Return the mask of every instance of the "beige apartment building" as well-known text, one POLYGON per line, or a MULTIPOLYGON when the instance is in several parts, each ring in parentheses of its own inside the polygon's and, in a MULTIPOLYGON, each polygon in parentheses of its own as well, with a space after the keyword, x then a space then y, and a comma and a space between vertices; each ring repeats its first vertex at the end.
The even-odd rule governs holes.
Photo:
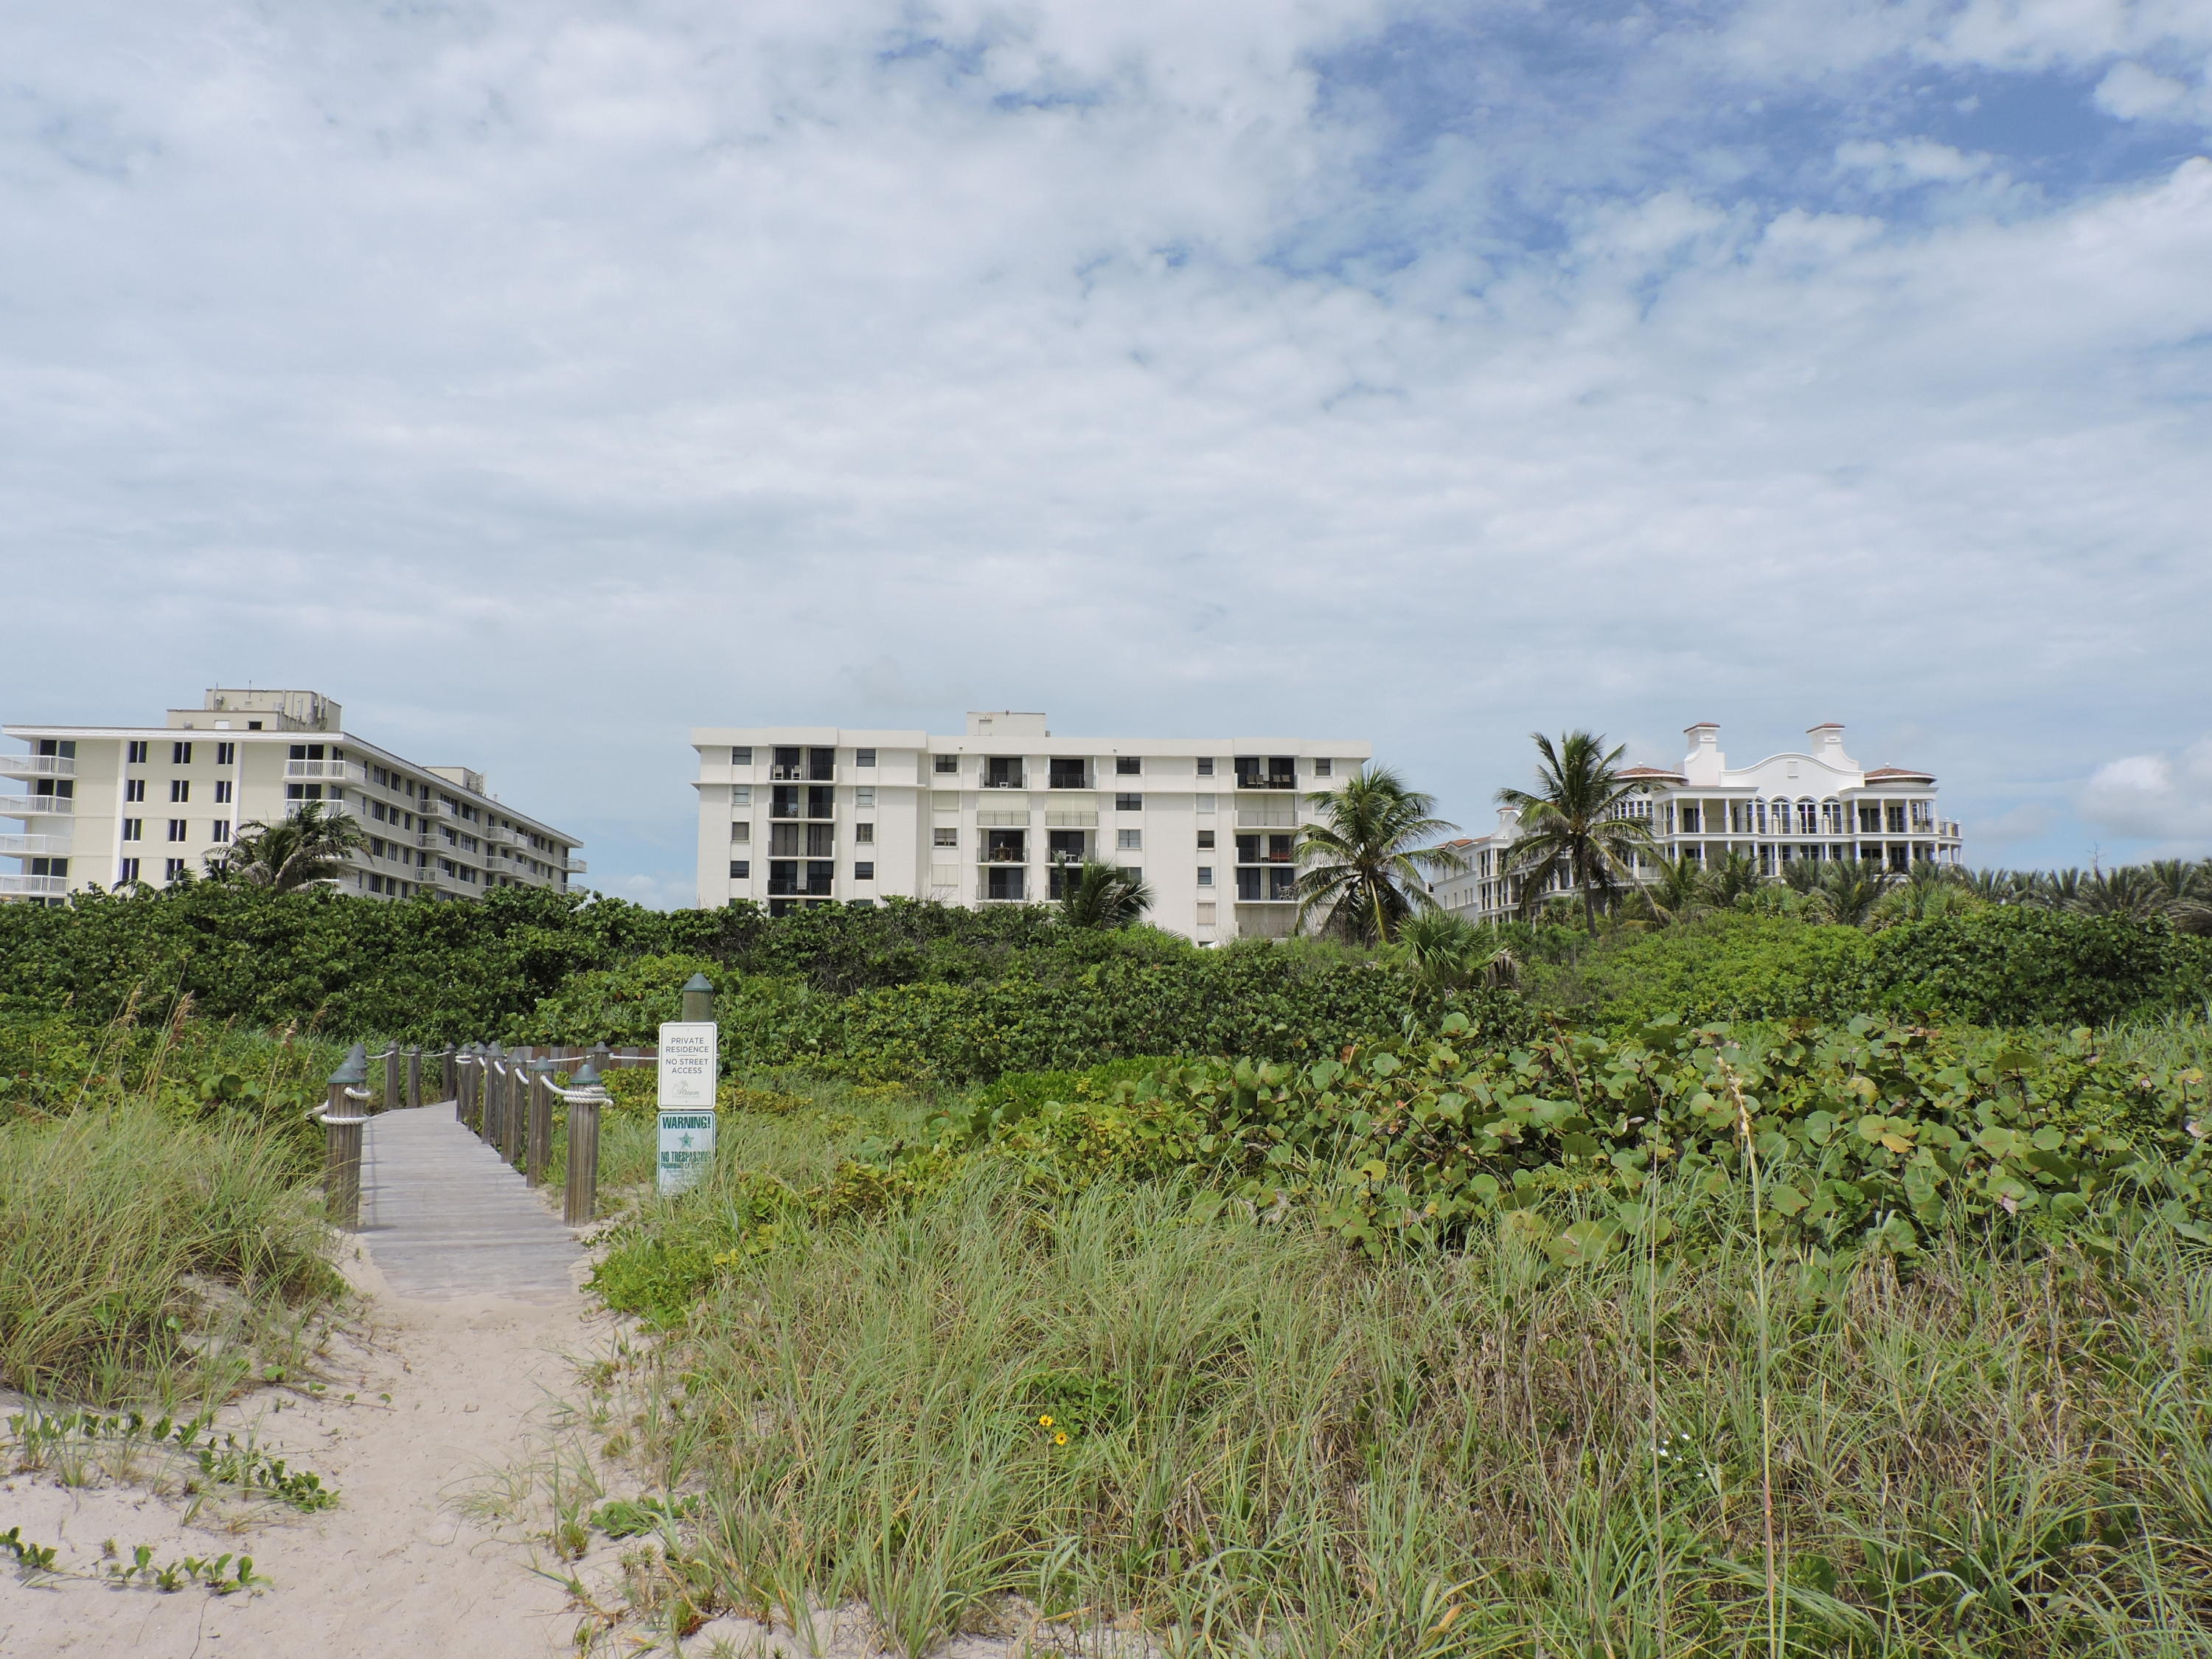
POLYGON ((21 819, 23 833, 0 836, 0 854, 18 860, 21 873, 0 875, 0 897, 58 902, 69 892, 144 882, 158 887, 203 872, 208 855, 227 847, 242 823, 276 822, 309 800, 356 819, 368 839, 339 884, 346 891, 380 897, 474 898, 500 885, 563 890, 585 867, 575 837, 516 811, 487 793, 483 775, 465 767, 419 765, 344 731, 341 705, 313 690, 213 689, 199 708, 170 709, 162 727, 9 725, 1 730, 28 744, 28 753, 0 755, 0 778, 21 781, 21 793, 0 793, 0 818, 21 819))
MULTIPOLYGON (((1864 860, 1901 875, 1923 864, 1957 865, 1963 856, 1960 824, 1941 816, 1935 775, 1915 768, 1891 765, 1866 769, 1844 750, 1843 726, 1829 722, 1808 729, 1807 748, 1772 754, 1746 767, 1730 767, 1719 746, 1720 726, 1705 721, 1686 729, 1688 750, 1680 767, 1633 766, 1620 774, 1632 786, 1619 811, 1647 823, 1658 854, 1711 865, 1738 853, 1753 860, 1762 875, 1778 878, 1790 862, 1864 860)), ((1523 896, 1522 878, 1510 872, 1512 850, 1521 834, 1516 811, 1504 807, 1492 834, 1450 843, 1466 861, 1465 872, 1435 882, 1432 893, 1443 908, 1473 920, 1502 919, 1519 913, 1523 896)), ((1546 894, 1573 892, 1562 876, 1545 878, 1546 894)), ((1649 879, 1657 872, 1639 860, 1638 878, 1649 879)))
POLYGON ((750 899, 780 915, 801 905, 906 897, 977 908, 1054 899, 1067 866, 1101 860, 1140 871, 1154 897, 1148 921, 1201 943, 1288 935, 1294 927, 1294 836, 1310 815, 1304 793, 1334 787, 1372 757, 1367 742, 1249 738, 1168 739, 1055 737, 1042 713, 969 713, 963 735, 811 726, 695 728, 691 738, 699 757, 698 903, 705 908, 750 899))

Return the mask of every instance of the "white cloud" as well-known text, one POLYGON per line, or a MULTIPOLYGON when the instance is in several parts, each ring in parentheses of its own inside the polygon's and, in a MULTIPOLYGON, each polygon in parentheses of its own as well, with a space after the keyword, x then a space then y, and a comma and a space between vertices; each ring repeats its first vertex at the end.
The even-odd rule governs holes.
POLYGON ((2081 793, 2081 809, 2086 820, 2116 835, 2154 844, 2157 851, 2199 854, 2212 851, 2212 737, 2205 738, 2174 754, 2152 753, 2122 757, 2103 764, 2092 775, 2081 793))
POLYGON ((2132 61, 2122 61, 2110 69, 2094 91, 2094 102, 2107 112, 2122 119, 2136 119, 2174 109, 2189 94, 2187 83, 2160 76, 2132 61))
MULTIPOLYGON (((222 678, 318 683, 403 752, 483 763, 518 805, 634 843, 634 872, 592 848, 595 883, 688 894, 686 726, 750 718, 942 725, 966 705, 1046 707, 1055 727, 1370 735, 1477 822, 1534 723, 1668 730, 1694 715, 1790 735, 1818 717, 1948 733, 1914 750, 1967 822, 2032 760, 2086 772, 2110 723, 2075 712, 2087 688, 2119 686, 2147 744, 2195 692, 2186 663, 2140 655, 2141 617, 2205 614, 2205 331, 2212 329, 2212 162, 2041 198, 2013 191, 2004 156, 1942 143, 1914 110, 1882 127, 1890 55, 1952 50, 1933 9, 1747 6, 1727 27, 1605 33, 1617 82, 1516 58, 1492 8, 1450 15, 1486 46, 1443 94, 1403 85, 1382 6, 793 3, 254 9, 198 3, 46 8, 0 101, 0 202, 13 245, 0 331, 0 556, 12 607, 9 716, 134 718, 222 678), (1847 115, 1799 114, 1808 183, 1733 113, 1818 82, 1847 115), (1857 179, 1950 203, 1937 222, 1838 188, 1829 156, 1857 179)), ((2138 50, 2140 23, 2106 12, 1972 36, 1986 61, 2138 50)))

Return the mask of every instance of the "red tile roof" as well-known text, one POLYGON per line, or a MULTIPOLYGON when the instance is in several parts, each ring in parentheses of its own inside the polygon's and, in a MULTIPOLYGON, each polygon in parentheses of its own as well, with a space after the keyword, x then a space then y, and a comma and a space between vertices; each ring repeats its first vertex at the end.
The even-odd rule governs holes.
POLYGON ((1869 772, 1864 775, 1869 780, 1879 778, 1907 778, 1934 781, 1934 775, 1918 769, 1896 767, 1883 767, 1869 772))
POLYGON ((1653 777, 1680 778, 1685 775, 1675 769, 1646 766, 1632 766, 1620 769, 1615 775, 1625 778, 1653 777))

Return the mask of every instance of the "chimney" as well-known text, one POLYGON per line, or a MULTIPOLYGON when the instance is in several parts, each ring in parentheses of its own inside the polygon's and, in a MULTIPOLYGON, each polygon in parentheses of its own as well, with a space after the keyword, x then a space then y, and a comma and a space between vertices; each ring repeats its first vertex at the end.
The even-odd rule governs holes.
POLYGON ((1838 771, 1848 773, 1862 770, 1858 765, 1844 750, 1844 725, 1829 721, 1808 729, 1813 758, 1838 771))
POLYGON ((1699 722, 1685 729, 1685 737, 1690 745, 1682 768, 1686 781, 1693 785, 1717 786, 1722 782, 1725 765, 1724 756, 1718 747, 1719 726, 1713 722, 1699 722))

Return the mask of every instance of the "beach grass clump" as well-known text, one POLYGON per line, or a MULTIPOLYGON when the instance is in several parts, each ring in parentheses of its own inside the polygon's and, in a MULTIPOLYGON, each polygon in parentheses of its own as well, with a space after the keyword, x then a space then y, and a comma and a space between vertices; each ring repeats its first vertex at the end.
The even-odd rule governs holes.
POLYGON ((40 1400, 97 1404, 221 1400, 247 1381, 292 1364, 302 1316, 340 1291, 308 1169, 282 1130, 234 1116, 190 1122, 143 1101, 125 1102, 53 1120, 0 1124, 0 1384, 40 1400))
MULTIPOLYGON (((1171 1653, 2042 1656, 2212 1652, 2212 1294, 2201 1247, 2150 1218, 2102 1255, 2027 1237, 1939 1231, 1910 1261, 1761 1237, 1748 1183, 1720 1195, 1702 1183, 1652 1195, 1650 1230, 1612 1251, 1563 1255, 1510 1212, 1454 1250, 1367 1255, 1307 1216, 1200 1218, 1175 1182, 1105 1182, 1049 1198, 1006 1166, 977 1161, 907 1206, 781 1213, 755 1249, 728 1249, 684 1319, 627 1380, 625 1444, 686 1517, 661 1529, 661 1570, 630 1575, 641 1601, 790 1616, 809 1605, 864 1602, 892 1645, 917 1656, 963 1630, 1030 1620, 1141 1627, 1171 1653), (1693 1224, 1706 1249, 1674 1249, 1693 1224)), ((662 1228, 718 1227, 734 1176, 659 1215, 662 1228)))

